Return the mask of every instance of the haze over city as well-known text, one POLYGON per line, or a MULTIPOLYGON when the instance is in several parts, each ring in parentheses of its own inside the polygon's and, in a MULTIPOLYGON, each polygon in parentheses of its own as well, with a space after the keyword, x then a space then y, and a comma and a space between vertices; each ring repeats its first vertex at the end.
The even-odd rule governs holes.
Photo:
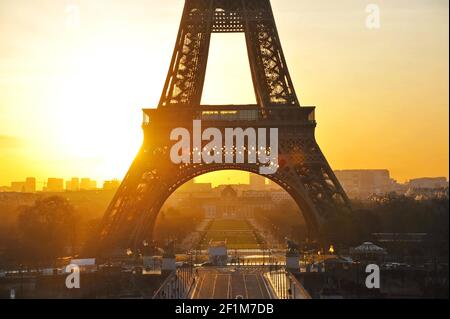
MULTIPOLYGON (((32 175, 42 181, 51 176, 88 176, 100 181, 123 177, 142 141, 141 127, 141 107, 156 107, 173 50, 173 39, 178 27, 183 1, 163 1, 152 7, 152 1, 62 1, 20 2, 8 0, 0 2, 0 147, 0 186, 32 175)), ((448 1, 379 1, 381 12, 381 29, 369 31, 364 26, 366 4, 356 0, 337 2, 332 0, 312 1, 274 0, 272 4, 294 84, 302 105, 316 105, 317 138, 333 169, 364 168, 389 168, 394 179, 401 181, 424 176, 448 176, 448 1)), ((203 100, 203 104, 255 102, 243 34, 213 34, 203 100)), ((218 172, 211 176, 202 176, 198 181, 226 182, 230 177, 228 173, 218 172)), ((246 173, 232 175, 233 183, 245 182, 248 178, 246 173)))

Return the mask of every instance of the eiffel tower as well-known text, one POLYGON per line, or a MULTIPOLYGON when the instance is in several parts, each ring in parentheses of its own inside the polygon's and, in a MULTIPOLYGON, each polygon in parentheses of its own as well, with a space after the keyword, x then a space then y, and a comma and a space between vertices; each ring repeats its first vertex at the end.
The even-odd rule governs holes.
POLYGON ((250 128, 279 128, 279 167, 276 173, 265 176, 278 184, 289 193, 298 205, 304 217, 311 236, 317 235, 326 219, 345 209, 350 210, 349 200, 334 174, 315 140, 315 107, 301 106, 297 98, 282 49, 271 6, 270 0, 185 0, 185 5, 168 74, 157 109, 143 109, 144 119, 143 126, 144 142, 123 181, 106 211, 98 233, 93 240, 97 252, 140 249, 143 242, 151 240, 154 226, 160 209, 169 196, 180 186, 199 175, 219 170, 239 170, 259 174, 258 165, 242 163, 231 164, 219 163, 174 164, 170 159, 170 146, 174 144, 169 139, 171 130, 176 127, 193 128, 193 120, 202 120, 202 125, 222 129, 231 127, 250 128), (257 105, 200 105, 212 33, 225 33, 244 32, 257 105))

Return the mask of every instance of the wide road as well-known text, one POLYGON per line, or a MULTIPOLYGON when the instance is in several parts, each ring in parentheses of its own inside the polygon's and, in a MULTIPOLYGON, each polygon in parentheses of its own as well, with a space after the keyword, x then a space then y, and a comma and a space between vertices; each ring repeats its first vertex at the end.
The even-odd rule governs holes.
POLYGON ((247 299, 270 299, 271 297, 264 279, 262 269, 254 268, 240 268, 234 269, 229 267, 227 268, 207 268, 199 269, 199 276, 195 287, 192 296, 193 299, 234 299, 237 297, 247 299))

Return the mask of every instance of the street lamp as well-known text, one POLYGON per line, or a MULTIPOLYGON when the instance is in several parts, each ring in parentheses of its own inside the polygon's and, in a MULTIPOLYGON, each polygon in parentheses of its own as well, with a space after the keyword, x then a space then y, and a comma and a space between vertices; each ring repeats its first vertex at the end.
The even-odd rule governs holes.
POLYGON ((330 254, 334 254, 335 250, 333 245, 330 245, 329 252, 330 254))

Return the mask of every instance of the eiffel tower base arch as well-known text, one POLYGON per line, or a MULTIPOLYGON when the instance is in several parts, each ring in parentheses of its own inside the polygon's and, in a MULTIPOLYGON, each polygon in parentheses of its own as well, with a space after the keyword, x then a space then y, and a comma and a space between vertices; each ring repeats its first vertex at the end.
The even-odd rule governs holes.
MULTIPOLYGON (((238 170, 259 174, 259 164, 239 163, 207 163, 173 164, 170 158, 170 150, 175 142, 170 140, 170 132, 175 127, 184 127, 192 132, 192 119, 201 119, 202 110, 184 110, 174 115, 163 110, 145 110, 152 118, 152 122, 143 124, 144 136, 144 143, 124 179, 107 210, 100 227, 101 231, 95 241, 96 251, 105 252, 115 250, 137 249, 144 241, 151 241, 156 219, 163 204, 176 189, 191 179, 204 174, 221 170, 238 170)), ((327 218, 345 209, 349 209, 348 199, 321 151, 314 137, 315 123, 312 116, 314 107, 289 107, 270 110, 271 118, 265 120, 257 106, 233 106, 238 113, 251 108, 261 116, 259 120, 237 122, 228 120, 201 121, 204 128, 212 127, 219 128, 222 132, 228 127, 253 128, 262 128, 277 127, 279 131, 279 169, 273 174, 263 176, 275 182, 290 194, 299 207, 307 224, 310 236, 314 238, 320 233, 321 226, 327 218)), ((212 108, 218 110, 224 107, 207 107, 209 114, 212 108)), ((250 149, 249 145, 245 143, 245 148, 250 149)))

